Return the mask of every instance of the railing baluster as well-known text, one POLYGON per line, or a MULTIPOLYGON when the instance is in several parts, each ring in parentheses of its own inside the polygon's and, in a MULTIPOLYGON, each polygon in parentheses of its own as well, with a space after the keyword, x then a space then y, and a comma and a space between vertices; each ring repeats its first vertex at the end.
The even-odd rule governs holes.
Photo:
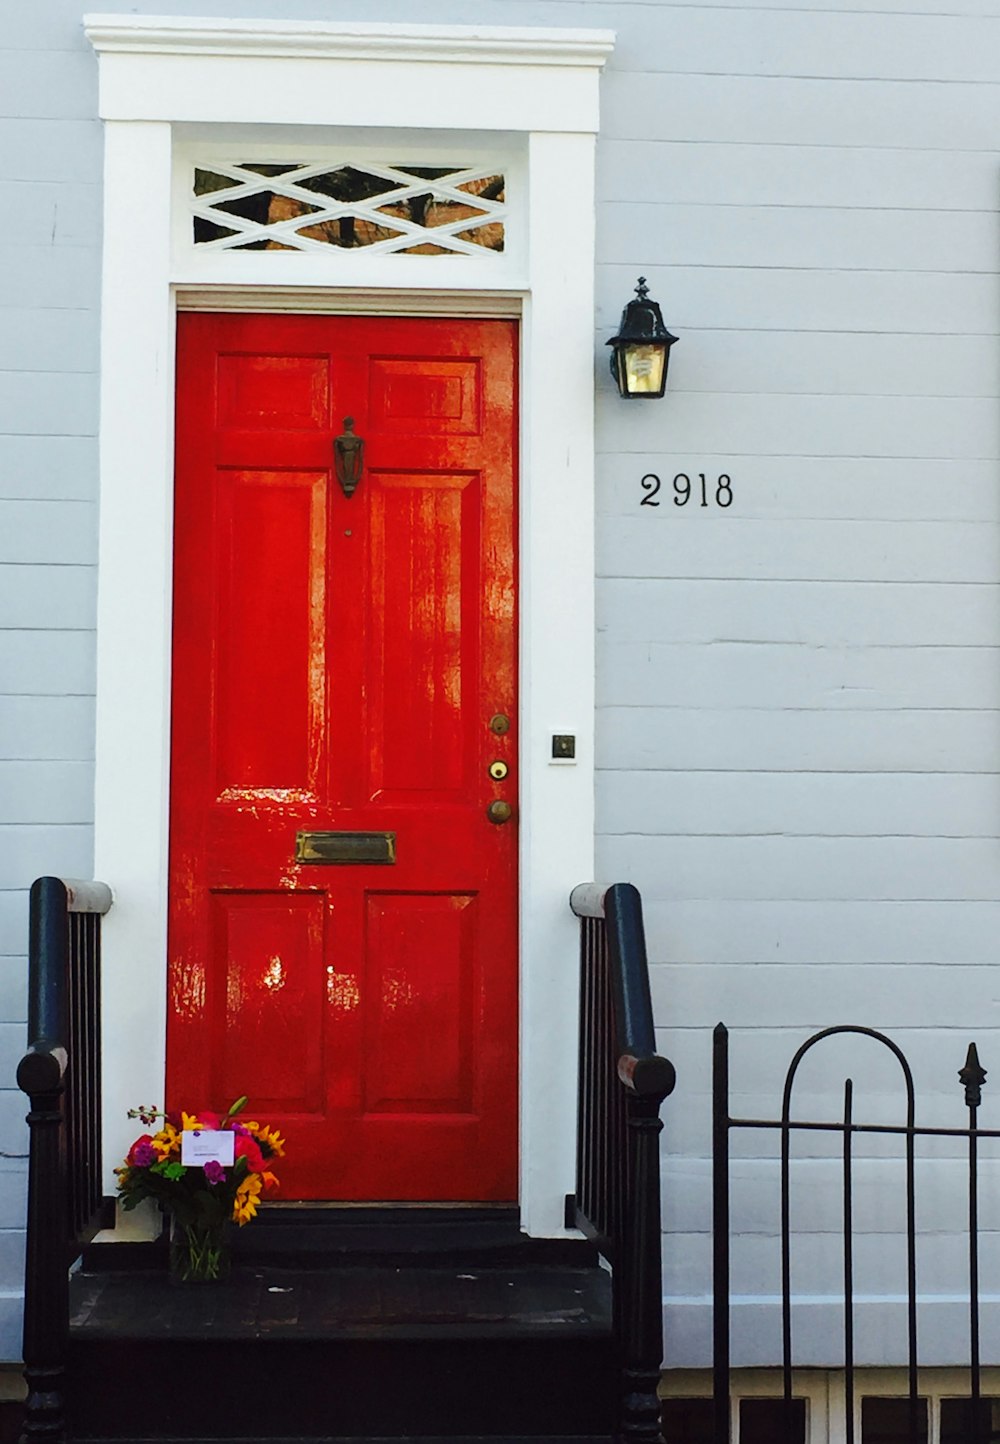
POLYGON ((713 1344, 714 1444, 730 1444, 730 1237, 729 1196, 729 1089, 728 1030, 719 1022, 713 1034, 713 1344))
POLYGON ((851 1079, 846 1079, 844 1093, 843 1182, 844 1313, 845 1375, 845 1444, 854 1444, 855 1431, 854 1408, 854 1309, 853 1286, 853 1206, 852 1183, 852 1122, 853 1084, 851 1079))
POLYGON ((964 1067, 958 1073, 965 1090, 965 1100, 969 1113, 968 1148, 969 1163, 968 1206, 969 1219, 970 1407, 972 1418, 972 1433, 970 1444, 987 1444, 988 1434, 981 1410, 981 1373, 980 1350, 978 1218, 978 1145, 977 1116, 982 1097, 981 1090, 986 1078, 986 1071, 981 1067, 975 1043, 970 1043, 964 1067))
POLYGON ((917 1334, 917 1280, 915 1194, 915 1167, 914 1102, 912 1090, 908 1102, 906 1145, 907 1239, 907 1330, 909 1421, 910 1444, 920 1444, 920 1409, 918 1375, 917 1334))
POLYGON ((780 1180, 780 1206, 781 1212, 780 1235, 782 1295, 782 1395, 783 1399, 782 1420, 783 1444, 793 1444, 792 1319, 791 1314, 790 1233, 790 1133, 786 1106, 782 1113, 780 1180))

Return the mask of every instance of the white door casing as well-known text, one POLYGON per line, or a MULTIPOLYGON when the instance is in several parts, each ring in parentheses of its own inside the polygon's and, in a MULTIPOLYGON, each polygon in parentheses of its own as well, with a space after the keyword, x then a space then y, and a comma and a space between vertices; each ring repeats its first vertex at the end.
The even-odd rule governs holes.
POLYGON ((84 25, 100 60, 100 114, 106 123, 101 388, 95 875, 113 886, 116 903, 104 923, 103 1087, 106 1188, 132 1136, 127 1109, 163 1098, 165 1058, 175 312, 178 305, 421 313, 521 314, 520 598, 521 616, 521 1214, 527 1232, 545 1237, 563 1232, 563 1197, 574 1185, 578 941, 567 894, 593 873, 594 568, 593 438, 594 164, 599 72, 615 38, 608 31, 246 21, 95 14, 84 25), (197 253, 185 204, 192 155, 228 146, 228 154, 338 152, 403 146, 453 158, 496 150, 512 179, 509 243, 503 255, 435 258, 330 250, 330 255, 267 251, 197 253), (577 737, 576 763, 552 762, 551 736, 569 731, 577 737))

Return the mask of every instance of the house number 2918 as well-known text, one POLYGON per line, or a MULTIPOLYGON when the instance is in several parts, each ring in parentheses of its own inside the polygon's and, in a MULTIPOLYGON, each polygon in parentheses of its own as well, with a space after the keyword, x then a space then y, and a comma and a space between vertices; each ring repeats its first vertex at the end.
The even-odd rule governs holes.
MULTIPOLYGON (((724 509, 732 504, 733 498, 731 478, 726 474, 721 474, 712 481, 703 473, 698 473, 695 483, 686 473, 679 473, 673 477, 673 504, 678 507, 686 506, 691 500, 704 509, 713 504, 724 509)), ((660 477, 653 473, 648 473, 641 478, 640 485, 644 493, 639 505, 657 506, 661 504, 657 497, 662 485, 660 477)))

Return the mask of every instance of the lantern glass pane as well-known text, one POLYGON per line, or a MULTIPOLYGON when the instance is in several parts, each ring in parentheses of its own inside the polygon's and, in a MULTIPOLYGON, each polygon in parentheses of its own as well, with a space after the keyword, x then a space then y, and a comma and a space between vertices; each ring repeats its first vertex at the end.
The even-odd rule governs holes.
POLYGON ((623 347, 626 384, 628 395, 658 395, 662 393, 666 358, 666 346, 662 344, 644 344, 628 343, 623 347))

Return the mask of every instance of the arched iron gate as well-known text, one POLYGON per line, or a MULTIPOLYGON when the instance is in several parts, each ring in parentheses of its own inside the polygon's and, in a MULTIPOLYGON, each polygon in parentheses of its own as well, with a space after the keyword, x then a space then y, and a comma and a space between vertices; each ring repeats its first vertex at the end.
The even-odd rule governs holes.
POLYGON ((731 1117, 730 1111, 728 1030, 721 1022, 713 1033, 714 1418, 714 1444, 730 1444, 730 1136, 733 1130, 768 1130, 780 1132, 780 1223, 783 1407, 782 1437, 775 1444, 794 1444, 797 1438, 793 1396, 793 1346, 791 1272, 791 1139, 795 1131, 840 1133, 842 1141, 843 1220, 842 1224, 845 1402, 844 1438, 847 1444, 855 1442, 854 1327, 855 1323, 853 1145, 855 1137, 868 1134, 895 1135, 904 1139, 906 1199, 907 1344, 909 1444, 919 1444, 921 1411, 918 1378, 917 1236, 916 1221, 916 1139, 922 1137, 966 1139, 968 1154, 968 1262, 970 1429, 968 1444, 987 1444, 990 1434, 981 1399, 979 1268, 979 1191, 978 1140, 1000 1137, 1000 1130, 978 1128, 977 1113, 986 1076, 973 1042, 958 1076, 964 1090, 969 1122, 966 1128, 919 1127, 915 1120, 915 1093, 911 1069, 901 1049, 886 1035, 867 1027, 845 1025, 823 1029, 808 1039, 796 1052, 785 1075, 780 1119, 731 1117), (891 1052, 900 1065, 905 1091, 905 1123, 897 1125, 855 1122, 853 1107, 853 1081, 845 1078, 842 1117, 839 1121, 808 1121, 792 1116, 793 1087, 800 1064, 808 1052, 834 1035, 865 1036, 891 1052))

